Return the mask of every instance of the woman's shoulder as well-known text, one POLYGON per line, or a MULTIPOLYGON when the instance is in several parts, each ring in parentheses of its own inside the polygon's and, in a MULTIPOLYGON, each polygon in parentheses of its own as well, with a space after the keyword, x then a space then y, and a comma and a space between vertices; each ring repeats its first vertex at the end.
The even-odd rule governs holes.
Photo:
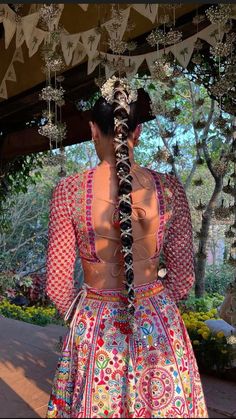
POLYGON ((84 180, 86 176, 89 171, 89 169, 87 169, 87 170, 79 172, 76 172, 67 176, 64 177, 58 181, 58 184, 60 184, 67 188, 72 188, 78 186, 79 186, 80 182, 84 180))
POLYGON ((52 197, 54 204, 61 205, 66 203, 71 212, 74 207, 76 203, 76 198, 81 191, 85 191, 86 183, 86 179, 85 175, 87 171, 82 172, 76 172, 67 176, 65 176, 58 180, 55 185, 52 192, 52 197))
POLYGON ((168 189, 173 192, 177 187, 180 182, 179 181, 177 177, 173 174, 169 173, 165 173, 161 172, 151 169, 148 170, 152 173, 152 175, 157 178, 158 178, 162 185, 164 189, 168 189))
POLYGON ((84 173, 78 172, 63 177, 58 180, 57 181, 52 190, 52 197, 61 198, 61 200, 64 200, 74 195, 80 186, 80 181, 82 178, 82 174, 84 173))
POLYGON ((164 195, 164 199, 168 208, 185 209, 189 207, 188 198, 183 184, 179 177, 173 174, 167 173, 162 173, 158 172, 159 177, 160 175, 161 182, 163 186, 164 195))

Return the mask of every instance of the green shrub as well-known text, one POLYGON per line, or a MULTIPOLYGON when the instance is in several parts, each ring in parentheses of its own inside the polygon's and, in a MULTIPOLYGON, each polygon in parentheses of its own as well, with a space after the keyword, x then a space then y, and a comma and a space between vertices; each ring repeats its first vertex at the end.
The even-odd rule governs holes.
POLYGON ((36 306, 28 307, 21 307, 10 303, 8 300, 5 299, 0 302, 0 315, 10 318, 23 321, 37 325, 44 326, 51 323, 58 324, 63 324, 63 320, 61 320, 55 307, 34 307, 36 306))
POLYGON ((234 276, 234 267, 233 267, 228 264, 223 264, 219 265, 215 265, 217 266, 209 265, 206 267, 205 284, 205 288, 207 293, 218 293, 224 295, 225 295, 226 289, 228 284, 233 280, 234 276))
POLYGON ((182 312, 183 311, 184 311, 207 312, 211 310, 220 306, 224 299, 224 296, 217 293, 213 293, 211 294, 205 293, 204 297, 198 298, 195 297, 193 293, 191 293, 187 299, 187 300, 180 301, 178 305, 182 312))

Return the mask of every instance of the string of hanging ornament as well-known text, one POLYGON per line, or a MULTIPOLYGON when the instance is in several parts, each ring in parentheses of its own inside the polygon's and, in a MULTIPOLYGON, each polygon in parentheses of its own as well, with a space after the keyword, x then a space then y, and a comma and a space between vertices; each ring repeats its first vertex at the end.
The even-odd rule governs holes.
POLYGON ((229 177, 227 184, 223 188, 223 192, 233 198, 232 204, 227 208, 224 207, 224 203, 222 199, 221 207, 217 210, 223 212, 228 211, 228 217, 233 217, 233 220, 225 234, 226 239, 228 239, 231 244, 230 247, 230 252, 228 262, 231 266, 236 267, 236 208, 236 118, 234 118, 233 123, 233 130, 232 143, 227 156, 229 162, 232 162, 233 170, 229 177))
POLYGON ((153 114, 163 117, 168 121, 169 128, 163 129, 157 120, 159 128, 159 133, 162 139, 164 146, 162 147, 158 146, 158 149, 155 155, 155 160, 160 163, 162 162, 170 165, 171 167, 170 173, 175 173, 175 159, 181 155, 178 141, 173 145, 171 145, 171 141, 175 134, 175 124, 176 117, 180 114, 181 110, 177 106, 176 101, 172 109, 170 106, 170 102, 174 97, 174 89, 178 77, 180 77, 182 73, 175 57, 175 47, 182 39, 182 32, 176 29, 176 9, 181 6, 178 4, 166 4, 161 6, 163 11, 162 14, 158 8, 157 19, 157 26, 150 34, 147 38, 149 45, 156 48, 156 57, 151 66, 151 76, 152 80, 165 86, 165 93, 160 97, 156 96, 151 98, 151 106, 153 114), (167 48, 172 45, 173 53, 167 53, 167 48), (161 50, 160 48, 162 44, 163 48, 161 50))
MULTIPOLYGON (((213 46, 209 48, 203 48, 205 43, 198 39, 195 44, 193 53, 189 64, 192 79, 197 83, 204 85, 207 89, 210 95, 214 97, 220 105, 220 108, 230 113, 235 113, 235 99, 234 95, 235 89, 235 53, 232 53, 235 49, 236 34, 234 30, 232 17, 233 13, 231 4, 220 4, 209 7, 204 14, 197 14, 192 22, 198 27, 206 18, 216 29, 209 35, 215 41, 213 46), (207 69, 204 65, 208 58, 211 68, 211 78, 207 69)), ((209 38, 209 43, 212 43, 209 38)))
MULTIPOLYGON (((232 22, 231 18, 232 10, 232 6, 224 4, 225 5, 211 6, 206 12, 206 14, 211 23, 217 25, 217 31, 216 35, 218 38, 216 45, 210 48, 210 53, 218 62, 218 80, 211 86, 211 91, 218 99, 220 110, 220 115, 216 121, 216 126, 220 128, 225 128, 226 121, 222 113, 222 99, 228 94, 229 90, 233 88, 232 82, 235 83, 235 78, 232 73, 232 65, 235 61, 234 52, 234 43, 236 39, 236 34, 230 30, 232 30, 232 22)), ((225 199, 221 198, 221 205, 214 211, 216 220, 228 222, 233 216, 234 220, 227 231, 225 232, 225 236, 230 242, 230 252, 228 260, 229 264, 236 267, 236 242, 235 238, 236 222, 236 117, 232 124, 232 142, 229 151, 226 155, 221 156, 218 169, 222 171, 222 176, 226 173, 228 164, 233 163, 233 173, 230 174, 227 185, 223 187, 222 192, 229 195, 233 198, 233 202, 227 208, 224 204, 225 199)))
POLYGON ((58 4, 45 4, 39 9, 40 23, 44 29, 48 30, 48 35, 42 48, 41 49, 42 58, 44 64, 42 69, 46 77, 46 87, 43 88, 40 95, 40 100, 46 101, 46 109, 42 111, 43 123, 38 130, 39 134, 43 135, 49 139, 49 156, 45 158, 44 165, 61 166, 58 175, 62 177, 66 175, 65 165, 66 161, 65 149, 63 145, 63 141, 66 137, 67 130, 65 122, 62 122, 62 107, 65 103, 64 96, 65 91, 62 86, 62 82, 64 81, 64 76, 60 75, 61 71, 65 69, 65 64, 61 50, 60 37, 63 28, 58 27, 58 18, 60 14, 60 9, 58 4), (59 152, 53 152, 53 148, 58 149, 59 147, 59 152))

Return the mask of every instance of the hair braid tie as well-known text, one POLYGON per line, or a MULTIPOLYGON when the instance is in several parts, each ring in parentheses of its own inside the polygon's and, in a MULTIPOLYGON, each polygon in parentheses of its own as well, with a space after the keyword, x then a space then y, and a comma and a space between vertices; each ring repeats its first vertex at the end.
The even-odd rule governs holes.
POLYGON ((113 76, 101 88, 102 94, 108 102, 113 105, 114 121, 114 148, 115 152, 118 181, 118 200, 121 247, 124 263, 124 270, 125 278, 124 283, 127 294, 128 308, 128 315, 133 331, 136 332, 136 326, 134 321, 135 305, 134 273, 132 244, 133 246, 132 225, 132 202, 131 198, 132 186, 131 163, 129 157, 128 134, 129 136, 129 116, 130 108, 129 104, 137 100, 137 92, 132 90, 129 85, 127 79, 119 79, 113 76))

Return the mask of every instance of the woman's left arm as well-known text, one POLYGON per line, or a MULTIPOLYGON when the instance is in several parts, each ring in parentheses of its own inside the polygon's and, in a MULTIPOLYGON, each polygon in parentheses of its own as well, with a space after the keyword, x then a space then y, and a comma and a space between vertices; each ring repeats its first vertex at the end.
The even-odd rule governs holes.
POLYGON ((67 201, 66 190, 66 179, 61 179, 54 188, 50 204, 49 219, 48 242, 46 261, 46 293, 50 299, 56 306, 61 315, 65 314, 70 304, 76 295, 78 291, 74 286, 74 266, 76 258, 76 238, 73 224, 67 201))

